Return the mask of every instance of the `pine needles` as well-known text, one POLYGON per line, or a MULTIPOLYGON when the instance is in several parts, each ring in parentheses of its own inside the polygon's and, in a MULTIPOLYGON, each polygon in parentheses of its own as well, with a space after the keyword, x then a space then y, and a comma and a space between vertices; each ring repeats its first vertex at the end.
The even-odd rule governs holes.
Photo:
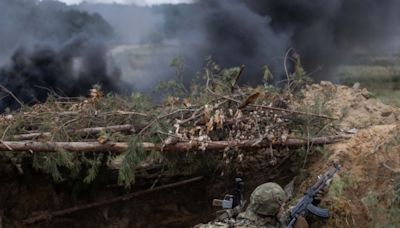
MULTIPOLYGON (((208 156, 195 152, 207 150, 207 146, 215 141, 236 142, 234 145, 243 145, 238 142, 252 141, 248 145, 254 146, 287 141, 290 132, 304 137, 304 127, 310 127, 313 133, 321 130, 322 123, 327 123, 332 120, 324 114, 323 103, 315 102, 318 107, 306 112, 297 112, 291 100, 292 95, 270 85, 256 87, 238 87, 237 82, 245 67, 223 69, 209 58, 204 72, 189 86, 185 84, 183 62, 176 58, 170 65, 176 68, 177 77, 174 83, 163 88, 167 99, 163 104, 155 104, 145 95, 138 93, 127 96, 104 94, 98 86, 92 88, 88 98, 62 98, 50 96, 47 102, 29 107, 23 107, 20 112, 11 112, 0 116, 0 130, 1 140, 11 142, 40 142, 45 147, 35 150, 41 152, 51 145, 71 145, 75 143, 90 144, 96 143, 97 148, 104 146, 105 149, 94 153, 88 149, 77 150, 73 153, 60 150, 56 153, 21 153, 15 156, 32 158, 35 169, 50 175, 58 182, 71 178, 78 178, 86 184, 92 183, 102 169, 118 169, 118 184, 128 187, 135 183, 136 171, 144 161, 151 160, 152 165, 161 165, 172 171, 173 167, 165 163, 183 167, 180 173, 193 173, 203 169, 204 172, 221 167, 214 160, 227 159, 225 154, 231 154, 229 164, 233 161, 242 162, 246 153, 236 148, 226 148, 233 153, 224 152, 224 157, 208 156), (182 147, 181 151, 187 150, 187 156, 167 156, 143 150, 142 143, 157 145, 145 150, 172 148, 178 142, 188 144, 187 148, 182 147), (116 157, 111 153, 110 148, 117 143, 125 145, 120 151, 127 149, 124 154, 116 157), (310 111, 318 113, 312 117, 308 116, 310 111)), ((266 83, 272 80, 272 73, 265 67, 264 78, 266 83)), ((292 84, 301 79, 304 72, 298 70, 299 77, 290 78, 292 84)), ((276 159, 271 151, 271 159, 276 159)), ((296 68, 300 69, 299 61, 296 68)), ((299 84, 303 85, 304 80, 299 84)))
POLYGON ((51 175, 54 181, 59 182, 60 182, 64 180, 64 178, 60 169, 64 167, 68 169, 73 169, 75 165, 73 161, 74 159, 74 154, 63 151, 59 151, 59 152, 51 154, 47 153, 42 153, 34 154, 33 159, 32 165, 34 169, 43 171, 44 172, 51 175))
POLYGON ((135 182, 135 172, 136 168, 140 165, 141 162, 145 160, 148 154, 144 150, 140 143, 139 138, 135 136, 130 139, 128 148, 124 155, 124 157, 121 163, 121 164, 118 175, 118 184, 123 185, 128 188, 129 187, 135 182))

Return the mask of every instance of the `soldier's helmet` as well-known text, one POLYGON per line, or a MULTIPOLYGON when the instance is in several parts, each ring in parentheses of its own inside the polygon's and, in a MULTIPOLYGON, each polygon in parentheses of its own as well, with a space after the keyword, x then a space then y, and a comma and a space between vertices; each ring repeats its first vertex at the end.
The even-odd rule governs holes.
POLYGON ((255 213, 259 215, 270 216, 275 216, 278 212, 282 204, 286 202, 286 194, 282 188, 282 187, 275 183, 269 182, 270 183, 265 183, 257 187, 252 193, 250 199, 249 209, 255 213))

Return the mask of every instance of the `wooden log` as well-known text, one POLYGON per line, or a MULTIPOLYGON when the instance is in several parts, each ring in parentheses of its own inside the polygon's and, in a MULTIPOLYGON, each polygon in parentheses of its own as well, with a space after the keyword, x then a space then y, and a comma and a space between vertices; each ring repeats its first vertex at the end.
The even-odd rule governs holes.
MULTIPOLYGON (((192 150, 194 151, 202 149, 208 151, 220 151, 228 148, 236 148, 240 149, 249 148, 259 148, 266 147, 271 145, 275 148, 280 147, 300 147, 309 144, 318 145, 335 143, 348 138, 350 136, 343 135, 338 136, 322 137, 306 139, 294 138, 289 138, 284 142, 273 142, 252 140, 232 141, 223 141, 201 142, 196 141, 188 142, 181 142, 171 145, 162 146, 162 145, 145 142, 141 143, 145 151, 179 152, 184 152, 192 150)), ((56 152, 61 150, 80 153, 88 152, 99 153, 103 152, 122 153, 128 148, 128 143, 120 142, 116 143, 110 142, 102 144, 97 142, 48 142, 26 141, 0 141, 0 151, 27 152, 56 152)))
MULTIPOLYGON (((86 114, 81 112, 75 111, 65 111, 61 112, 23 112, 24 116, 34 116, 32 117, 38 116, 42 114, 47 114, 59 116, 69 116, 84 115, 86 114)), ((144 117, 148 117, 148 115, 144 113, 131 111, 127 111, 117 110, 119 111, 107 112, 101 112, 96 114, 96 116, 100 116, 119 115, 136 115, 144 117)))
MULTIPOLYGON (((121 132, 125 132, 134 133, 135 129, 133 125, 127 124, 125 125, 119 125, 103 127, 86 128, 75 130, 70 130, 66 132, 72 134, 77 135, 88 135, 100 133, 102 131, 121 132)), ((52 134, 49 132, 44 132, 42 133, 32 133, 16 135, 9 137, 13 140, 19 141, 36 139, 37 138, 50 138, 52 134)))

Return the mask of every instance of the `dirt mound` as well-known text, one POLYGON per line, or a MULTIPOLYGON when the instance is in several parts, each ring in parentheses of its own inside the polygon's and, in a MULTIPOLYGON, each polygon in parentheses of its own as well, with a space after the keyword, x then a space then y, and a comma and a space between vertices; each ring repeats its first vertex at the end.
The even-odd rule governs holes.
POLYGON ((331 186, 329 195, 323 206, 330 208, 332 215, 328 222, 328 227, 397 227, 400 221, 397 215, 400 211, 400 134, 399 109, 386 105, 374 98, 365 90, 343 86, 336 86, 327 81, 322 83, 309 86, 304 92, 305 98, 303 102, 310 103, 322 100, 327 108, 331 111, 333 116, 339 119, 336 124, 342 129, 347 130, 355 128, 353 137, 349 140, 326 147, 327 156, 320 158, 309 167, 308 171, 314 176, 300 186, 303 190, 308 187, 318 174, 322 174, 333 161, 342 165, 343 169, 335 179, 331 186))
POLYGON ((390 124, 394 123, 400 119, 400 109, 384 104, 378 99, 374 98, 372 94, 365 89, 359 89, 357 85, 352 88, 340 85, 335 85, 330 82, 323 81, 319 84, 308 85, 304 91, 304 99, 302 105, 306 104, 307 105, 319 103, 325 109, 331 113, 331 115, 339 120, 338 124, 341 129, 348 130, 355 128, 364 128, 369 126, 378 125, 390 124))

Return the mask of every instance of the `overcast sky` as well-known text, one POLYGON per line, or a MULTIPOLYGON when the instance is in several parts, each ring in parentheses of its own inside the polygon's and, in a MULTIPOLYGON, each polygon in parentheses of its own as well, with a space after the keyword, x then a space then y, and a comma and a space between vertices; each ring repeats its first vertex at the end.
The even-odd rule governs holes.
POLYGON ((68 4, 76 4, 82 2, 101 3, 125 3, 129 4, 130 3, 134 3, 140 5, 150 5, 154 4, 171 3, 175 3, 190 2, 193 0, 57 0, 64 2, 68 4))

